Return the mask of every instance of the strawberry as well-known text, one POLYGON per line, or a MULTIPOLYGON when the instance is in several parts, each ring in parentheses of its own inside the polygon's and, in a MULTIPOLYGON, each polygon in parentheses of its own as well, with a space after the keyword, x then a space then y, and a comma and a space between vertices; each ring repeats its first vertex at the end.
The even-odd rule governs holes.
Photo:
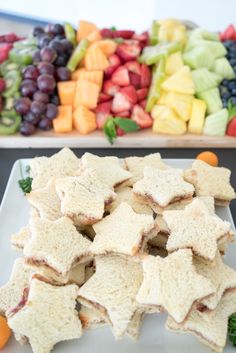
POLYGON ((135 44, 131 44, 123 43, 125 44, 120 44, 117 48, 116 52, 119 57, 125 62, 129 61, 134 60, 138 57, 141 51, 141 47, 139 45, 135 44))
POLYGON ((99 112, 101 113, 97 113, 96 116, 97 129, 102 130, 105 123, 110 116, 110 114, 99 112))
POLYGON ((14 42, 19 40, 17 35, 16 34, 12 32, 13 33, 9 33, 5 35, 5 41, 8 43, 14 43, 14 42))
POLYGON ((123 136, 125 133, 125 131, 119 127, 117 127, 116 130, 117 136, 123 136))
POLYGON ((132 108, 132 105, 128 98, 119 92, 114 96, 114 98, 112 104, 112 110, 115 114, 119 114, 119 113, 124 111, 129 110, 132 108))
POLYGON ((141 76, 135 73, 131 72, 129 72, 130 81, 131 85, 132 85, 137 89, 139 89, 141 86, 141 76))
POLYGON ((130 61, 126 62, 124 66, 128 69, 129 72, 131 72, 135 73, 139 75, 141 75, 141 69, 140 64, 136 61, 130 61))
POLYGON ((106 94, 101 92, 99 95, 98 102, 99 103, 101 103, 109 101, 112 99, 112 96, 106 94))
POLYGON ((135 32, 131 30, 116 30, 111 34, 113 34, 113 38, 118 38, 129 39, 133 37, 131 36, 133 36, 135 32))
POLYGON ((110 114, 111 109, 112 105, 112 101, 106 101, 108 102, 99 103, 95 109, 95 112, 98 113, 100 112, 110 114))
POLYGON ((147 65, 143 64, 141 66, 141 88, 149 87, 151 82, 151 72, 147 65))
POLYGON ((138 90, 137 89, 137 93, 136 91, 137 95, 138 101, 142 101, 143 100, 147 97, 148 91, 148 89, 146 88, 142 88, 138 90))
POLYGON ((119 66, 112 75, 111 79, 114 84, 121 86, 126 86, 130 85, 130 80, 128 70, 123 66, 119 66))
POLYGON ((1 63, 6 60, 8 59, 8 55, 11 48, 12 48, 12 44, 8 43, 0 43, 0 63, 1 63))
POLYGON ((136 91, 134 87, 130 85, 130 86, 125 87, 120 89, 120 91, 119 92, 127 98, 132 104, 133 105, 137 103, 137 95, 136 91))
POLYGON ((119 57, 117 56, 119 55, 113 54, 109 57, 109 66, 105 71, 105 78, 110 78, 114 71, 121 65, 121 61, 119 57))
POLYGON ((121 117, 126 118, 130 118, 131 114, 130 111, 126 110, 128 111, 125 111, 119 112, 118 116, 121 117))
POLYGON ((103 38, 113 38, 113 32, 112 30, 107 28, 104 28, 100 30, 100 33, 103 38))
POLYGON ((135 105, 132 112, 131 119, 135 121, 138 125, 140 128, 145 129, 143 128, 148 128, 152 126, 152 119, 149 113, 146 113, 142 107, 138 105, 135 105))
POLYGON ((1 93, 5 90, 6 86, 5 80, 2 78, 0 78, 0 93, 1 93))
POLYGON ((221 40, 223 41, 230 40, 234 40, 236 32, 235 28, 231 23, 225 30, 222 34, 221 32, 221 40))
POLYGON ((114 84, 112 80, 108 80, 104 82, 103 86, 103 90, 102 90, 104 94, 108 95, 113 96, 119 91, 120 87, 118 85, 114 84))
POLYGON ((145 45, 147 45, 149 41, 149 35, 147 31, 144 32, 140 34, 134 34, 132 38, 132 39, 137 40, 145 45))
POLYGON ((98 104, 95 110, 96 114, 96 118, 97 126, 98 129, 102 129, 104 124, 111 114, 110 115, 112 103, 111 101, 98 104))
POLYGON ((144 100, 140 101, 139 104, 144 110, 146 109, 147 101, 145 98, 144 100))
POLYGON ((234 117, 233 117, 231 121, 229 123, 227 129, 227 135, 236 137, 236 116, 234 117))

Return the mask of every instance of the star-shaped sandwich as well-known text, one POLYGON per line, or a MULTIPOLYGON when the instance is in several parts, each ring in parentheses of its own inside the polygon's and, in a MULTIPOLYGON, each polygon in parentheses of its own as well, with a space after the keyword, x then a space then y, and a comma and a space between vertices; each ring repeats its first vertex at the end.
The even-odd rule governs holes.
POLYGON ((179 324, 174 319, 169 316, 165 327, 175 332, 191 333, 198 338, 200 342, 204 344, 214 351, 221 353, 226 343, 227 336, 228 320, 230 315, 236 312, 236 289, 225 292, 220 302, 214 311, 210 311, 200 312, 195 309, 192 310, 184 322, 179 324))
POLYGON ((33 272, 25 263, 24 258, 19 258, 15 260, 13 267, 11 275, 9 281, 4 286, 0 287, 0 314, 5 315, 6 311, 16 306, 20 300, 22 295, 23 289, 28 286, 29 281, 30 277, 33 272))
POLYGON ((222 295, 229 289, 236 288, 236 271, 223 263, 222 258, 218 252, 214 263, 211 267, 200 260, 196 258, 194 260, 194 264, 198 273, 205 277, 209 279, 215 287, 216 292, 207 298, 200 301, 203 306, 202 311, 204 308, 212 310, 215 309, 221 299, 222 295))
POLYGON ((143 260, 143 264, 144 278, 136 298, 139 303, 148 307, 155 308, 159 311, 161 307, 168 312, 177 322, 182 322, 188 314, 194 302, 214 293, 214 287, 210 281, 197 273, 193 264, 192 253, 190 249, 186 249, 177 251, 170 255, 164 258, 148 255, 143 260))
POLYGON ((152 216, 135 213, 131 207, 126 203, 121 203, 114 211, 114 212, 93 226, 96 234, 93 242, 91 245, 90 250, 92 254, 98 255, 110 253, 116 253, 124 255, 129 255, 131 256, 138 255, 143 252, 143 249, 147 241, 157 233, 157 226, 154 221, 152 216))
POLYGON ((61 210, 63 214, 73 219, 74 223, 79 226, 93 224, 102 219, 105 210, 105 206, 111 203, 115 199, 116 195, 98 176, 96 171, 93 169, 85 169, 81 175, 77 176, 58 179, 56 183, 56 189, 61 201, 61 210))
POLYGON ((62 150, 50 157, 40 157, 32 159, 30 163, 30 173, 33 179, 32 185, 32 189, 41 188, 46 186, 49 180, 53 177, 63 177, 67 176, 72 175, 79 169, 80 163, 79 159, 75 155, 70 149, 65 147, 62 150))
POLYGON ((139 180, 143 178, 143 172, 145 167, 152 167, 157 168, 163 170, 170 168, 167 164, 164 163, 161 157, 160 153, 154 153, 148 155, 144 157, 140 157, 134 156, 125 158, 125 165, 128 171, 132 172, 132 176, 127 182, 127 184, 132 186, 135 183, 139 180))
POLYGON ((29 224, 28 226, 22 227, 18 232, 11 235, 11 243, 13 247, 16 251, 23 251, 24 248, 26 244, 29 240, 31 236, 29 224))
POLYGON ((75 309, 76 305, 76 300, 78 292, 78 288, 76 285, 58 286, 53 286, 43 281, 33 277, 30 284, 28 296, 18 307, 8 313, 8 323, 10 327, 17 336, 23 336, 27 337, 34 353, 49 353, 57 342, 79 338, 82 333, 82 326, 75 309))
POLYGON ((230 223, 222 220, 218 216, 210 214, 204 203, 197 199, 183 209, 182 211, 165 211, 163 214, 164 219, 170 231, 170 235, 167 242, 167 250, 170 252, 183 248, 191 248, 195 255, 207 261, 213 261, 217 253, 218 247, 217 241, 224 239, 228 239, 231 229, 230 223))
POLYGON ((174 203, 186 200, 191 200, 194 192, 194 188, 191 184, 184 181, 183 176, 183 171, 179 169, 173 169, 161 170, 156 168, 150 167, 144 167, 144 177, 136 183, 134 184, 133 189, 134 194, 138 199, 147 204, 151 206, 153 210, 157 213, 162 213, 165 208, 174 203))
POLYGON ((194 185, 196 194, 198 196, 210 196, 214 197, 216 204, 224 206, 228 205, 230 201, 234 199, 236 195, 234 190, 230 183, 230 178, 231 172, 229 169, 221 167, 213 167, 206 163, 200 160, 195 160, 192 165, 190 169, 186 170, 184 174, 185 180, 194 185))
POLYGON ((27 199, 30 205, 37 211, 37 215, 41 218, 47 219, 50 220, 55 220, 61 217, 62 216, 61 209, 61 202, 59 197, 56 191, 55 179, 53 178, 49 180, 49 181, 45 187, 37 189, 32 191, 27 195, 27 199))
POLYGON ((142 269, 139 263, 134 261, 130 258, 125 259, 114 255, 106 255, 108 256, 96 257, 96 272, 79 290, 79 295, 78 300, 86 306, 93 308, 97 311, 111 324, 113 332, 116 338, 121 338, 126 332, 130 322, 138 309, 138 305, 135 298, 142 281, 142 269))
POLYGON ((132 175, 131 173, 123 168, 122 167, 118 158, 110 156, 105 157, 101 157, 94 155, 90 153, 85 153, 81 159, 81 169, 83 170, 87 168, 91 168, 96 170, 98 177, 108 186, 106 187, 112 188, 120 185, 131 177, 132 175))
POLYGON ((78 232, 71 219, 63 217, 55 221, 44 220, 36 218, 31 220, 31 237, 28 243, 25 245, 24 252, 27 262, 40 266, 45 265, 49 267, 62 276, 66 276, 72 267, 80 263, 84 263, 89 258, 89 249, 91 242, 78 232))

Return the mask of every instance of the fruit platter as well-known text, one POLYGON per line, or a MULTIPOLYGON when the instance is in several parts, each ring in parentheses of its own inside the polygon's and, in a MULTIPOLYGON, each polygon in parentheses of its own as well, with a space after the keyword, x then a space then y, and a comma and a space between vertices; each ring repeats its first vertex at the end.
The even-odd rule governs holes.
POLYGON ((199 27, 191 28, 185 23, 175 19, 155 20, 147 31, 139 33, 129 29, 99 28, 93 23, 83 20, 79 22, 78 28, 74 28, 70 23, 59 24, 49 24, 44 28, 37 25, 28 36, 20 37, 15 33, 4 34, 0 36, 0 148, 9 147, 60 147, 64 145, 71 147, 212 147, 230 148, 236 147, 236 28, 231 24, 223 31, 218 34, 199 27))

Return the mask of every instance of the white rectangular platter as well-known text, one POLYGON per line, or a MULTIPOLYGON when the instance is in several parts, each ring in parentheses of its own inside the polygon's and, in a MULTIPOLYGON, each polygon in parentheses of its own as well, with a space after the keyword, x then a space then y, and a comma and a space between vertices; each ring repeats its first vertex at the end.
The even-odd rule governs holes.
MULTIPOLYGON (((142 327, 139 341, 135 342, 128 338, 119 341, 115 341, 109 327, 100 328, 96 330, 89 331, 85 331, 81 339, 60 343, 55 347, 53 352, 58 353, 127 353, 190 353, 208 353, 212 352, 209 349, 199 343, 197 339, 190 335, 184 334, 177 334, 167 331, 164 327, 166 318, 166 314, 146 315, 142 327)), ((18 180, 22 178, 22 173, 30 161, 26 159, 15 161, 8 183, 0 210, 0 286, 7 282, 9 277, 14 260, 21 255, 11 249, 10 236, 21 227, 27 224, 29 216, 29 209, 26 199, 23 194, 18 185, 18 180)), ((10 343, 0 352, 5 353, 28 353, 32 352, 29 345, 21 346, 11 337, 10 343)), ((234 242, 229 248, 225 257, 226 263, 236 269, 236 245, 234 242)), ((174 167, 182 168, 186 168, 191 165, 192 159, 166 159, 165 162, 174 167)), ((223 219, 231 222, 233 229, 235 229, 229 208, 218 207, 216 213, 223 219)), ((225 349, 224 353, 234 353, 235 350, 229 342, 225 349)))

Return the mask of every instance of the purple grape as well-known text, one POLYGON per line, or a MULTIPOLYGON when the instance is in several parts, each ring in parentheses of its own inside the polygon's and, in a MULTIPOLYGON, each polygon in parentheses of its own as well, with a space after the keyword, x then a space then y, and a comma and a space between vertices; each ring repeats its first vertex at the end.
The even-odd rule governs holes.
POLYGON ((40 116, 36 116, 31 112, 27 113, 26 115, 24 115, 23 119, 24 121, 34 125, 36 126, 39 122, 40 120, 40 116))
POLYGON ((54 94, 55 95, 52 95, 50 99, 51 103, 57 106, 61 103, 60 102, 58 95, 54 94))
POLYGON ((51 24, 50 32, 54 34, 55 35, 60 35, 64 34, 64 27, 60 24, 53 24, 52 26, 51 24))
POLYGON ((52 128, 52 121, 44 117, 39 121, 38 125, 38 129, 39 128, 46 131, 49 130, 53 129, 52 128))
POLYGON ((35 101, 31 104, 31 112, 37 117, 41 116, 46 110, 46 105, 44 103, 35 101))
POLYGON ((24 98, 20 98, 15 101, 14 103, 14 107, 17 113, 21 114, 19 115, 23 115, 27 114, 30 110, 31 104, 31 100, 29 98, 25 97, 24 98))
POLYGON ((61 42, 61 43, 63 46, 63 51, 69 53, 67 54, 71 54, 74 48, 73 49, 73 44, 71 43, 72 42, 66 39, 62 39, 61 42))
POLYGON ((39 72, 37 68, 33 65, 30 65, 26 67, 23 71, 23 75, 25 79, 31 79, 35 81, 36 81, 39 75, 39 72))
POLYGON ((58 56, 55 61, 54 64, 54 65, 58 67, 65 66, 66 66, 68 60, 68 56, 64 54, 59 56, 58 56))
POLYGON ((46 75, 40 75, 37 80, 38 87, 41 92, 46 93, 53 93, 54 90, 56 86, 56 82, 53 76, 44 74, 46 75))
POLYGON ((37 85, 35 81, 28 79, 26 79, 22 81, 20 90, 22 95, 22 96, 27 97, 32 97, 32 96, 37 89, 37 85))
POLYGON ((40 50, 36 50, 33 55, 33 61, 34 65, 36 65, 41 61, 40 50))
POLYGON ((49 96, 47 94, 40 91, 36 91, 33 96, 33 100, 39 102, 43 102, 41 103, 47 104, 49 101, 49 96))
POLYGON ((53 64, 45 62, 40 62, 38 65, 38 70, 40 74, 40 75, 45 74, 50 75, 54 75, 55 71, 55 69, 53 65, 53 64))
POLYGON ((70 70, 65 67, 58 67, 56 70, 56 79, 59 81, 69 81, 71 78, 71 74, 70 70))
POLYGON ((64 47, 62 41, 61 41, 57 39, 53 39, 50 43, 49 46, 52 48, 59 54, 64 52, 64 47))
POLYGON ((34 134, 34 133, 36 129, 34 125, 26 121, 23 121, 21 124, 20 129, 20 133, 25 136, 29 136, 33 134, 34 134))
POLYGON ((40 49, 41 49, 48 46, 51 40, 52 40, 51 36, 44 34, 46 35, 41 36, 38 41, 38 45, 40 49))
POLYGON ((44 62, 53 63, 57 57, 57 52, 52 48, 48 46, 47 46, 43 48, 42 48, 40 52, 41 60, 44 62))
POLYGON ((55 105, 51 103, 50 103, 48 104, 47 105, 46 113, 45 115, 47 119, 52 120, 55 118, 56 118, 56 117, 58 113, 58 107, 55 105))
POLYGON ((36 26, 33 30, 33 36, 35 37, 42 36, 40 35, 44 34, 44 28, 40 26, 36 26))

